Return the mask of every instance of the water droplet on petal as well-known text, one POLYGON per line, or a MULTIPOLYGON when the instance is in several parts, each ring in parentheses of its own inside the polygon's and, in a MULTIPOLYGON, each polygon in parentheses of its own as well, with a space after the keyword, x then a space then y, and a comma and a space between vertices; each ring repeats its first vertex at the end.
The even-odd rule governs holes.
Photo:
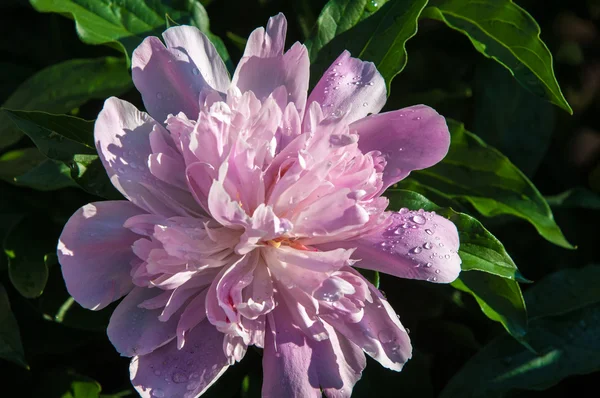
POLYGON ((165 397, 165 394, 163 390, 159 389, 152 389, 151 395, 155 397, 160 398, 165 397))
POLYGON ((428 235, 432 235, 433 233, 434 232, 429 229, 425 229, 425 231, 428 235))
POLYGON ((367 107, 368 105, 368 103, 367 102, 363 102, 363 107, 367 107))
POLYGON ((410 253, 417 254, 419 254, 422 250, 422 248, 418 246, 410 250, 410 253))
POLYGON ((392 342, 394 339, 394 335, 392 331, 387 329, 383 329, 385 330, 381 330, 378 334, 378 337, 381 343, 385 344, 388 343, 392 342))
POLYGON ((422 225, 426 223, 426 218, 423 216, 419 214, 412 216, 411 220, 417 224, 422 225))
POLYGON ((432 242, 426 242, 425 244, 424 242, 423 248, 427 249, 428 250, 429 250, 434 246, 430 243, 432 242))
POLYGON ((430 268, 432 265, 433 264, 429 262, 425 264, 425 267, 430 268))
POLYGON ((408 212, 409 211, 408 208, 401 208, 399 212, 400 214, 404 214, 408 212))
POLYGON ((192 73, 195 75, 199 75, 199 71, 198 69, 194 67, 192 70, 192 73))
POLYGON ((121 174, 125 173, 125 169, 121 167, 116 170, 121 174))
POLYGON ((436 274, 440 274, 441 270, 440 272, 440 269, 436 269, 435 272, 436 274))
POLYGON ((176 372, 172 374, 171 378, 174 383, 183 383, 188 381, 188 379, 184 374, 179 372, 176 372))

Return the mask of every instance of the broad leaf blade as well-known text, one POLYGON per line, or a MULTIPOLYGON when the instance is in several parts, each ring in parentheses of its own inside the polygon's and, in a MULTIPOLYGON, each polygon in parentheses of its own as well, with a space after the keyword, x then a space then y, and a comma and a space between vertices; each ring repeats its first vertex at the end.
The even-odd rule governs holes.
POLYGON ((563 270, 551 275, 529 289, 525 294, 532 313, 540 315, 531 320, 526 340, 536 353, 529 351, 512 339, 502 336, 493 341, 476 354, 453 378, 442 393, 441 398, 458 397, 487 398, 504 397, 512 390, 544 390, 556 384, 568 376, 591 373, 600 370, 600 292, 593 282, 597 280, 600 267, 592 266, 579 270, 563 270), (587 298, 580 303, 571 297, 569 306, 561 299, 575 291, 587 298))
POLYGON ((442 21, 452 28, 466 35, 470 40, 476 49, 487 57, 492 58, 507 68, 522 85, 535 94, 545 98, 572 114, 572 110, 563 95, 554 74, 551 53, 540 37, 540 28, 534 19, 523 9, 510 0, 436 0, 424 11, 423 17, 435 19, 442 21))
POLYGON ((462 201, 471 205, 484 216, 512 215, 530 222, 545 239, 563 248, 574 248, 565 238, 555 221, 551 210, 544 198, 527 177, 503 155, 493 148, 488 146, 475 135, 465 130, 462 124, 448 120, 449 128, 452 136, 450 149, 446 157, 438 164, 428 169, 413 172, 408 179, 400 183, 400 187, 408 187, 413 179, 421 185, 434 188, 436 193, 452 200, 462 201))
MULTIPOLYGON (((104 99, 112 95, 119 95, 132 87, 131 79, 126 69, 124 60, 110 57, 93 59, 78 59, 66 61, 46 68, 37 73, 22 84, 6 101, 2 106, 9 109, 30 110, 35 110, 53 113, 67 113, 80 106, 92 99, 104 99)), ((4 113, 0 113, 0 149, 15 143, 22 135, 4 113)))
POLYGON ((551 103, 534 95, 523 87, 499 64, 489 60, 484 60, 478 63, 475 81, 475 103, 473 131, 488 144, 496 148, 510 159, 526 176, 533 176, 538 168, 550 144, 554 126, 554 108, 551 103))
POLYGON ((516 281, 499 277, 495 275, 483 272, 476 271, 462 272, 459 279, 452 283, 452 286, 473 296, 486 316, 491 319, 502 324, 509 333, 520 341, 527 332, 528 326, 528 319, 526 306, 519 286, 516 281))
POLYGON ((48 269, 44 260, 45 254, 54 250, 55 242, 47 238, 50 234, 48 233, 45 223, 40 222, 39 217, 33 216, 28 216, 15 225, 6 236, 3 245, 5 253, 9 260, 9 276, 11 281, 15 287, 24 297, 31 298, 39 297, 42 293, 48 279, 48 269))
POLYGON ((385 2, 377 11, 370 14, 369 10, 365 8, 359 17, 359 7, 367 3, 363 1, 341 1, 331 0, 324 9, 320 17, 313 37, 310 42, 311 59, 317 60, 311 65, 311 77, 318 79, 322 73, 344 50, 348 50, 353 56, 365 61, 373 62, 386 81, 388 92, 392 79, 402 71, 407 61, 407 55, 405 47, 406 42, 416 34, 418 19, 428 0, 398 0, 385 2))
MULTIPOLYGON (((90 193, 110 199, 117 199, 121 197, 111 184, 98 156, 93 143, 93 132, 94 122, 65 115, 55 115, 42 112, 30 112, 7 110, 3 110, 15 124, 19 128, 32 139, 40 151, 50 159, 42 165, 45 172, 49 172, 54 161, 63 162, 56 177, 63 175, 71 179, 78 186, 90 193)), ((31 170, 27 174, 16 178, 17 183, 25 184, 31 181, 36 181, 35 177, 41 175, 40 170, 31 170)))
POLYGON ((53 12, 69 15, 75 20, 77 31, 82 41, 89 44, 105 44, 118 49, 126 54, 128 66, 132 54, 136 47, 148 36, 160 36, 167 26, 166 14, 176 23, 196 25, 200 29, 213 41, 217 50, 226 63, 230 67, 231 61, 223 42, 208 30, 208 18, 202 4, 196 0, 184 0, 169 2, 172 6, 167 5, 164 1, 154 0, 30 0, 33 7, 40 12, 53 12))

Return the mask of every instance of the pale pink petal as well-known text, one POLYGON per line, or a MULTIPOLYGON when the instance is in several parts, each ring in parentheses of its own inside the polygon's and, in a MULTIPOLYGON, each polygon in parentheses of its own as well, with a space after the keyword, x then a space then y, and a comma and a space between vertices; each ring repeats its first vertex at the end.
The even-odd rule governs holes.
POLYGON ((294 234, 299 237, 328 237, 332 240, 337 235, 363 226, 369 219, 369 215, 365 208, 357 201, 353 193, 347 188, 338 190, 319 199, 297 213, 291 220, 294 225, 294 234))
POLYGON ((433 109, 422 104, 369 117, 357 121, 349 127, 359 133, 359 148, 365 153, 372 151, 378 151, 382 153, 387 163, 384 170, 382 191, 404 178, 413 170, 419 170, 433 166, 444 158, 448 151, 450 143, 450 135, 444 118, 433 109))
POLYGON ((130 103, 112 97, 107 99, 95 125, 94 133, 97 149, 103 164, 114 186, 128 199, 135 204, 151 213, 167 216, 178 215, 199 215, 202 211, 189 192, 181 189, 154 176, 150 171, 147 163, 152 152, 149 138, 151 134, 162 134, 168 138, 168 132, 147 114, 139 111, 130 103))
POLYGON ((221 181, 214 180, 210 189, 207 202, 210 213, 216 221, 225 226, 235 229, 241 229, 244 225, 248 225, 250 223, 250 219, 238 201, 234 201, 224 187, 221 181))
POLYGON ((208 212, 208 195, 214 179, 217 174, 213 166, 207 163, 195 162, 188 166, 185 171, 190 190, 197 202, 208 212))
POLYGON ((349 51, 344 51, 326 71, 311 93, 308 99, 308 105, 315 101, 319 103, 327 116, 341 118, 348 124, 365 117, 370 113, 375 114, 382 109, 386 101, 386 88, 384 80, 372 62, 367 62, 351 57, 349 51))
POLYGON ((107 201, 92 203, 84 206, 74 213, 66 224, 59 239, 58 248, 58 255, 67 289, 77 302, 87 309, 101 309, 129 292, 133 287, 130 276, 131 263, 136 257, 131 248, 138 235, 123 227, 124 222, 131 217, 141 215, 145 212, 128 201, 107 201))
POLYGON ((206 318, 205 301, 208 289, 204 289, 193 299, 189 303, 181 315, 177 327, 177 346, 180 350, 185 345, 187 336, 192 328, 193 328, 206 318))
MULTIPOLYGON (((355 323, 348 322, 344 319, 326 314, 321 317, 350 341, 360 347, 370 356, 384 366, 393 370, 400 371, 412 354, 412 348, 408 334, 402 325, 393 309, 374 286, 365 281, 370 286, 372 301, 364 301, 364 314, 361 320, 355 323)), ((358 274, 348 267, 346 271, 358 274)))
POLYGON ((224 92, 228 88, 229 79, 224 65, 209 39, 195 27, 187 26, 178 26, 168 29, 163 35, 168 48, 156 37, 147 37, 135 50, 132 57, 132 75, 135 86, 142 95, 145 107, 154 118, 161 123, 165 122, 168 115, 182 112, 191 119, 196 120, 199 113, 200 93, 209 89, 213 89, 224 92))
POLYGON ((391 217, 391 223, 388 228, 384 229, 379 228, 368 235, 352 240, 318 245, 321 249, 339 248, 357 248, 352 257, 360 260, 356 265, 361 268, 375 270, 402 278, 427 280, 431 282, 446 283, 454 281, 459 276, 461 260, 457 252, 459 248, 459 239, 457 230, 454 224, 445 218, 432 213, 404 210, 398 213, 393 213, 391 217))
POLYGON ((169 28, 162 35, 166 44, 168 49, 178 57, 180 62, 185 55, 189 56, 191 64, 196 67, 198 71, 191 69, 192 75, 201 76, 210 87, 220 92, 225 93, 229 87, 230 81, 226 67, 220 56, 212 43, 205 34, 195 27, 191 26, 182 25, 169 28))
POLYGON ((107 331, 108 336, 112 344, 121 355, 128 356, 145 355, 170 342, 176 336, 177 316, 173 317, 166 322, 161 322, 158 318, 161 313, 160 309, 151 310, 140 307, 140 304, 161 294, 162 290, 156 288, 152 289, 148 288, 135 287, 119 304, 111 316, 107 331))
POLYGON ((130 367, 131 381, 142 398, 169 397, 194 398, 205 392, 225 371, 229 366, 222 347, 224 335, 216 330, 209 322, 204 321, 192 329, 187 336, 185 347, 178 349, 175 340, 149 354, 133 357, 130 367))
POLYGON ((303 333, 294 327, 292 318, 284 305, 278 305, 269 319, 263 356, 263 370, 264 376, 262 394, 263 398, 290 397, 321 397, 321 388, 328 397, 350 397, 353 386, 359 378, 366 364, 364 356, 358 347, 329 327, 329 339, 317 342, 306 338, 303 333))
POLYGON ((279 86, 284 86, 288 93, 287 102, 293 103, 301 116, 304 111, 309 81, 309 72, 310 64, 308 52, 305 46, 296 42, 285 54, 263 58, 258 56, 246 56, 241 59, 231 82, 243 93, 251 90, 261 102, 269 97, 279 86))
POLYGON ((269 19, 266 30, 262 27, 255 29, 249 36, 243 56, 245 57, 254 56, 265 58, 275 57, 283 54, 287 29, 287 21, 284 14, 280 13, 269 19))

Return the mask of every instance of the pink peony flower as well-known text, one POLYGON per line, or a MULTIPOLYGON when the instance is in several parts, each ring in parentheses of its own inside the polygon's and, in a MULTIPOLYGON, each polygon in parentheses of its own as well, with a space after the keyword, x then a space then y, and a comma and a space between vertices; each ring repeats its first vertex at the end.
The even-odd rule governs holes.
POLYGON ((138 111, 131 103, 109 97, 94 126, 97 149, 113 185, 129 200, 96 202, 82 207, 70 218, 61 235, 58 252, 68 291, 84 307, 97 310, 124 296, 111 317, 107 335, 119 353, 132 358, 130 370, 134 386, 142 397, 198 397, 231 365, 241 360, 250 344, 263 349, 263 397, 349 396, 366 363, 364 352, 388 368, 399 371, 412 354, 408 334, 383 295, 351 266, 384 272, 395 276, 444 283, 454 280, 460 271, 457 230, 449 220, 424 210, 388 212, 384 190, 416 169, 427 168, 444 158, 450 143, 445 119, 423 104, 378 115, 386 100, 385 83, 373 64, 342 53, 308 96, 309 60, 305 46, 297 43, 283 53, 287 21, 281 13, 252 33, 232 81, 210 41, 193 26, 170 27, 163 35, 166 46, 156 37, 147 37, 133 54, 133 78, 149 114, 138 111))

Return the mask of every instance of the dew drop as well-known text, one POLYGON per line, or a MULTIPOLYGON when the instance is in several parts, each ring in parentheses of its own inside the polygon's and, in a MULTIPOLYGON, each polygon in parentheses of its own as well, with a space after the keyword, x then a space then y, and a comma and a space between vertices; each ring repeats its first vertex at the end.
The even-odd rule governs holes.
POLYGON ((192 73, 195 75, 199 75, 199 71, 198 69, 194 67, 192 70, 192 73))
POLYGON ((447 253, 444 257, 445 259, 449 259, 450 257, 449 253, 448 255, 447 253))
POLYGON ((417 224, 422 225, 426 223, 426 221, 425 217, 419 214, 412 216, 411 220, 417 224))
POLYGON ((183 374, 179 372, 176 372, 172 374, 171 378, 174 383, 183 383, 188 381, 188 378, 183 374))
POLYGON ((399 212, 400 214, 404 214, 408 212, 409 211, 408 208, 401 208, 399 212))
POLYGON ((163 390, 159 389, 152 389, 151 395, 155 397, 160 398, 165 397, 165 394, 163 390))
POLYGON ((388 343, 392 342, 394 338, 394 335, 392 331, 387 329, 384 329, 378 333, 378 337, 381 343, 385 344, 388 343))
POLYGON ((125 171, 125 169, 121 167, 116 170, 121 174, 123 174, 125 171))
POLYGON ((363 107, 367 107, 368 105, 368 103, 367 102, 363 102, 363 107))
POLYGON ((425 244, 424 242, 423 248, 427 249, 428 250, 429 250, 434 246, 430 243, 432 242, 426 242, 425 244))
POLYGON ((425 267, 430 268, 432 265, 433 264, 429 262, 425 264, 425 267))
POLYGON ((422 250, 422 248, 418 246, 410 250, 410 253, 417 254, 419 254, 422 250))
POLYGON ((438 269, 436 269, 435 272, 436 274, 440 274, 441 271, 438 269))
POLYGON ((434 233, 429 229, 425 229, 425 231, 428 235, 432 235, 434 233))

